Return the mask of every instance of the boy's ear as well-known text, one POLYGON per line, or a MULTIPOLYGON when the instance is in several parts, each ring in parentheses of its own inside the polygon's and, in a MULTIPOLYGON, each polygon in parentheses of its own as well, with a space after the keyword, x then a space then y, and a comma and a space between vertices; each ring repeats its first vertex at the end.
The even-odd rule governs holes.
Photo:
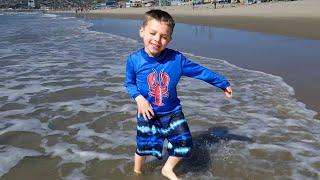
POLYGON ((139 32, 141 38, 143 38, 144 31, 144 27, 142 26, 141 25, 139 32))

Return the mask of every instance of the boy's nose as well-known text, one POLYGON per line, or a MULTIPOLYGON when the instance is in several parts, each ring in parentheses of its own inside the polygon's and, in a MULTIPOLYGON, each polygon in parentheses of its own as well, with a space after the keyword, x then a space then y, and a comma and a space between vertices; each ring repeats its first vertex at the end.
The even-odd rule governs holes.
POLYGON ((161 37, 159 36, 161 35, 156 35, 155 38, 156 41, 159 42, 161 37))

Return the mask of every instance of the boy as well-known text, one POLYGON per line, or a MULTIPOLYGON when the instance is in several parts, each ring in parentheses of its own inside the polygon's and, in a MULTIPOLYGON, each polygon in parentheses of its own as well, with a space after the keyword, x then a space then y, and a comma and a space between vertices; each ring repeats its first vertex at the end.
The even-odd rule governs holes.
POLYGON ((182 112, 180 101, 177 97, 177 91, 176 87, 179 80, 182 75, 203 80, 223 90, 228 98, 232 96, 232 91, 228 81, 224 78, 208 69, 190 61, 179 52, 166 48, 171 39, 175 24, 173 19, 167 12, 160 10, 151 10, 145 13, 145 18, 142 26, 140 29, 140 35, 144 44, 144 48, 132 53, 127 60, 125 86, 129 94, 137 103, 137 144, 135 156, 134 172, 140 174, 145 160, 145 156, 151 155, 155 156, 159 159, 162 158, 162 150, 164 139, 168 140, 167 148, 169 156, 161 171, 164 176, 170 179, 178 179, 173 170, 176 165, 183 157, 187 157, 190 153, 192 146, 192 140, 189 128, 182 112))

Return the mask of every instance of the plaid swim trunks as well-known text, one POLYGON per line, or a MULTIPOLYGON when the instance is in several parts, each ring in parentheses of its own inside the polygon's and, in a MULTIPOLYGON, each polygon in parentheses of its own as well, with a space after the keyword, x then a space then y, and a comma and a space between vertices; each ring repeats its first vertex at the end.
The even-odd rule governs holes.
POLYGON ((190 131, 186 120, 182 111, 171 113, 171 114, 153 118, 150 120, 145 120, 141 115, 137 120, 137 134, 136 141, 137 145, 136 152, 138 155, 143 156, 151 155, 156 157, 160 160, 162 157, 162 152, 164 140, 167 139, 168 141, 167 149, 169 156, 184 157, 189 156, 191 151, 192 145, 192 139, 190 131))

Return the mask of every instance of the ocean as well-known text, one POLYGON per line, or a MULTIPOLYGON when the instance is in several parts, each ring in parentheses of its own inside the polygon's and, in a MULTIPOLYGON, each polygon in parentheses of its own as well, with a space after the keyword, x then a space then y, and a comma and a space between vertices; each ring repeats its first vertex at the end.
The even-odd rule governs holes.
MULTIPOLYGON (((134 101, 129 98, 123 86, 126 57, 132 52, 142 47, 142 42, 129 36, 135 36, 136 30, 124 29, 127 23, 132 23, 132 27, 139 27, 139 21, 100 19, 87 19, 34 12, 25 13, 0 12, 0 175, 1 179, 64 179, 68 180, 91 179, 163 179, 160 170, 163 162, 152 158, 146 163, 146 173, 138 178, 132 172, 135 147, 135 117, 136 107, 134 101), (112 23, 118 24, 115 29, 109 28, 112 23)), ((183 161, 177 169, 177 174, 187 179, 319 179, 320 169, 320 122, 315 118, 316 112, 306 108, 306 105, 295 98, 295 90, 284 81, 282 77, 259 71, 242 68, 234 64, 230 64, 227 59, 200 56, 189 52, 183 52, 187 57, 227 77, 232 85, 235 96, 231 99, 225 98, 222 91, 198 80, 183 77, 178 88, 179 96, 195 142, 195 150, 191 161, 183 161)), ((177 24, 177 31, 188 28, 195 33, 194 26, 177 24)), ((254 34, 263 39, 264 35, 254 34)), ((173 41, 172 48, 178 43, 173 41)), ((189 46, 193 46, 192 37, 189 46)), ((222 29, 217 31, 226 32, 222 29)))

